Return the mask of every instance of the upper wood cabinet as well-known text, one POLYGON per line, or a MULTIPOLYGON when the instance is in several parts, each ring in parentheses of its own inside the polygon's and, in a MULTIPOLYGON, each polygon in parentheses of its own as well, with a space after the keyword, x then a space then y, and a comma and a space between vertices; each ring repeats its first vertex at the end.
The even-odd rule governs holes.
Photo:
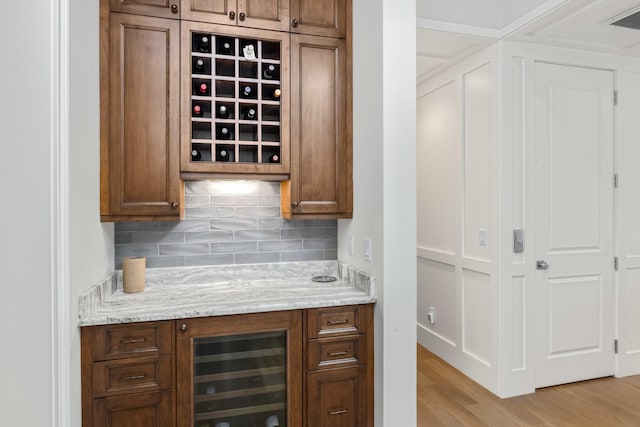
POLYGON ((289 31, 289 0, 182 0, 182 19, 219 24, 283 31, 289 31))
POLYGON ((183 189, 179 174, 179 21, 118 13, 111 13, 108 40, 102 40, 110 46, 108 60, 101 63, 103 108, 108 98, 108 131, 104 129, 101 152, 102 173, 101 178, 102 193, 101 216, 104 221, 150 219, 179 220, 183 211, 183 189))
POLYGON ((180 18, 180 0, 109 0, 109 7, 110 11, 150 16, 178 19, 180 18))
POLYGON ((283 181, 281 188, 281 207, 283 218, 347 218, 352 216, 352 160, 351 119, 351 75, 347 65, 347 45, 346 40, 303 35, 291 35, 291 79, 292 83, 291 98, 291 166, 290 181, 283 181))
POLYGON ((347 20, 350 15, 348 8, 351 2, 350 0, 291 0, 291 32, 295 33, 316 35, 339 38, 345 38, 348 25, 347 20))

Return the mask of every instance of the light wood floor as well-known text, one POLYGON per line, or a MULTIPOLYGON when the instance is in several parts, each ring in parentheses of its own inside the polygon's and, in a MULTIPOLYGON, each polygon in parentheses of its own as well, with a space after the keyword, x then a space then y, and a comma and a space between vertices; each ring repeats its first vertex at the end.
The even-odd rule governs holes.
POLYGON ((418 345, 417 362, 418 427, 487 426, 491 427, 510 426, 573 426, 580 427, 599 426, 640 426, 640 375, 618 379, 606 378, 541 389, 532 394, 501 400, 422 347, 418 345))

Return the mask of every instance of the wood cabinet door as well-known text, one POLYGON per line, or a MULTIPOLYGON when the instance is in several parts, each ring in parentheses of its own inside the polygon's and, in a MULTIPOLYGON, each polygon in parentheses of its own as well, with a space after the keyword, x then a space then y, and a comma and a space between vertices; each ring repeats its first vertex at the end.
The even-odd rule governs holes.
POLYGON ((346 41, 339 39, 302 35, 291 35, 291 167, 290 182, 284 182, 282 189, 282 215, 288 217, 311 215, 317 218, 326 217, 350 217, 352 210, 352 171, 351 112, 349 100, 351 96, 350 74, 347 64, 346 41))
POLYGON ((350 15, 347 10, 351 0, 291 0, 291 32, 295 33, 316 35, 339 38, 346 38, 347 20, 350 15))
POLYGON ((307 390, 306 407, 307 427, 364 427, 373 426, 372 421, 369 417, 368 400, 365 396, 367 385, 366 366, 311 372, 307 373, 307 390))
POLYGON ((171 391, 166 391, 102 398, 93 400, 93 427, 173 427, 175 423, 174 410, 175 406, 171 391))
POLYGON ((238 0, 238 25, 255 28, 266 29, 281 31, 289 31, 289 0, 238 0))
POLYGON ((150 16, 178 19, 180 18, 180 0, 109 0, 110 11, 150 16))
POLYGON ((110 27, 109 100, 110 106, 109 155, 110 214, 116 216, 161 216, 178 219, 181 211, 182 186, 179 174, 179 57, 179 21, 124 14, 111 14, 110 27))
POLYGON ((217 24, 236 25, 237 21, 237 0, 182 0, 182 19, 201 22, 205 22, 217 24))

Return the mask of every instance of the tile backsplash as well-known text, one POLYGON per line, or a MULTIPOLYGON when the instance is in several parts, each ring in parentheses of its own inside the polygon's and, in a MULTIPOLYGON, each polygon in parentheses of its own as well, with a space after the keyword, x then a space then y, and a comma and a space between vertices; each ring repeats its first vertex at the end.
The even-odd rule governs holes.
POLYGON ((185 187, 185 220, 178 222, 145 222, 115 223, 115 264, 117 269, 121 269, 122 257, 147 256, 147 267, 166 267, 256 263, 310 260, 337 260, 337 220, 285 220, 280 217, 280 186, 278 182, 255 181, 187 181, 185 187))

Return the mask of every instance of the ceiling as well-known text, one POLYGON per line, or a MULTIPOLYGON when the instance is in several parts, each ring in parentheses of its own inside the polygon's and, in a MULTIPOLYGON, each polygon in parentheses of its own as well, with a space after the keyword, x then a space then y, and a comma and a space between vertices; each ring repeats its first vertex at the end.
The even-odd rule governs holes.
POLYGON ((546 44, 629 56, 640 57, 640 31, 621 27, 611 26, 611 22, 629 14, 640 11, 640 0, 417 0, 417 69, 418 81, 424 81, 454 63, 502 39, 546 44))

